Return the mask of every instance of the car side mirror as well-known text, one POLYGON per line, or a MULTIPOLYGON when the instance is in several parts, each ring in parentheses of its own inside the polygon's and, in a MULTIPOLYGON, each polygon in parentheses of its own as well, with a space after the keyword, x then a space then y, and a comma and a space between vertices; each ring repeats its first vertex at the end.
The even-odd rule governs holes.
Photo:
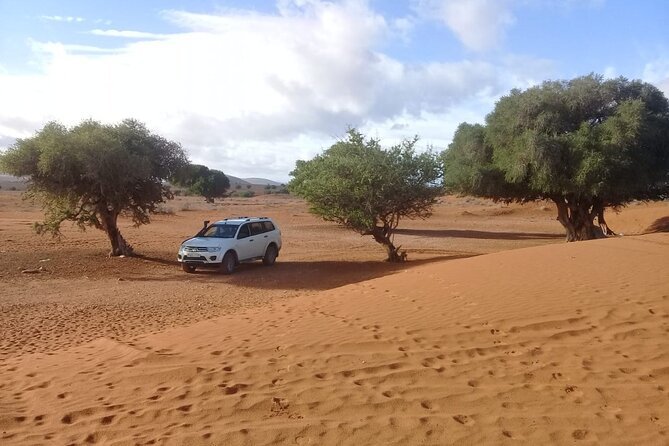
POLYGON ((210 222, 209 220, 205 220, 203 223, 203 227, 202 228, 195 236, 195 237, 199 237, 203 235, 205 232, 210 222))

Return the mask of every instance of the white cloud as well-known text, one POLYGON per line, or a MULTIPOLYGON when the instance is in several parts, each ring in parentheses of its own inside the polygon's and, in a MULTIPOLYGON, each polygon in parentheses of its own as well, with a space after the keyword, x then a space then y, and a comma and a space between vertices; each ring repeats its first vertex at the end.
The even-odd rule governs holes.
POLYGON ((604 78, 609 79, 613 79, 618 77, 618 71, 615 67, 611 66, 606 66, 603 73, 604 78))
POLYGON ((44 15, 40 17, 40 18, 44 20, 51 21, 62 22, 66 22, 70 23, 75 22, 79 23, 85 21, 85 19, 81 17, 71 16, 49 15, 44 15))
POLYGON ((502 46, 507 30, 517 22, 512 10, 521 7, 539 7, 545 9, 545 14, 550 14, 556 9, 570 10, 578 8, 601 8, 607 0, 412 0, 414 9, 419 17, 426 20, 437 20, 449 28, 457 38, 467 49, 479 52, 487 51, 502 46))
POLYGON ((109 29, 105 30, 101 29, 94 29, 90 31, 90 34, 95 35, 109 37, 131 38, 136 39, 157 39, 166 37, 166 35, 146 32, 127 30, 121 30, 109 29))
POLYGON ((647 82, 652 83, 660 89, 669 99, 669 58, 660 58, 646 64, 643 71, 642 79, 647 82))
POLYGON ((503 39, 506 29, 515 22, 511 9, 511 0, 417 0, 416 3, 419 14, 441 21, 448 27, 467 48, 477 51, 484 51, 498 46, 503 39))
POLYGON ((112 50, 50 41, 32 45, 41 70, 33 75, 16 75, 0 72, 0 95, 5 113, 0 115, 0 138, 25 136, 53 118, 71 126, 87 117, 111 123, 129 117, 140 119, 155 131, 182 143, 194 160, 237 176, 266 176, 284 181, 297 158, 309 158, 334 142, 350 124, 392 139, 419 133, 427 144, 446 145, 451 130, 461 121, 472 118, 482 119, 499 95, 516 86, 524 87, 544 77, 549 67, 541 61, 508 61, 498 64, 477 60, 408 65, 377 50, 397 30, 362 0, 333 3, 314 0, 281 1, 278 15, 233 11, 214 15, 175 11, 165 12, 163 16, 184 30, 157 38, 139 35, 112 50), (13 119, 40 124, 16 126, 13 119))

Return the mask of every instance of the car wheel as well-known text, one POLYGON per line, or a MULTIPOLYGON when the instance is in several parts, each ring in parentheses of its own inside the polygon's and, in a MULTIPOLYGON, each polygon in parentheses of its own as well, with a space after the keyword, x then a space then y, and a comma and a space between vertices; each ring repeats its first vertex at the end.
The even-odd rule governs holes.
POLYGON ((228 275, 233 273, 235 269, 236 265, 236 258, 234 252, 227 252, 223 258, 220 269, 222 273, 228 275))
POLYGON ((272 245, 269 245, 262 260, 264 265, 269 266, 273 265, 275 263, 278 253, 277 248, 274 244, 270 244, 272 245))
POLYGON ((182 270, 188 273, 194 273, 196 270, 196 266, 191 264, 183 263, 182 264, 182 270))

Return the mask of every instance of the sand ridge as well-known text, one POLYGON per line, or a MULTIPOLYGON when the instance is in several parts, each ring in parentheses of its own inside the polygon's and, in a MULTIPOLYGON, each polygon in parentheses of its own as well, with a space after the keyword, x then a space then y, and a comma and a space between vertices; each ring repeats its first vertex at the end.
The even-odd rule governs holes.
POLYGON ((23 355, 8 359, 0 367, 0 438, 4 444, 484 444, 667 444, 669 440, 669 289, 666 273, 669 262, 669 234, 650 235, 522 249, 407 268, 386 276, 272 302, 226 316, 137 337, 126 344, 105 338, 56 352, 23 355))

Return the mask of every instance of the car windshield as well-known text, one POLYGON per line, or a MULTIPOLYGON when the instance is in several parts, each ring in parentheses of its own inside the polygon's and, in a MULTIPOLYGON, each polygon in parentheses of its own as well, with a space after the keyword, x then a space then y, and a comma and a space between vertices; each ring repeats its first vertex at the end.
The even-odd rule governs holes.
POLYGON ((228 224, 222 225, 213 225, 208 228, 202 235, 202 237, 232 238, 234 238, 235 235, 239 226, 240 225, 228 224))

